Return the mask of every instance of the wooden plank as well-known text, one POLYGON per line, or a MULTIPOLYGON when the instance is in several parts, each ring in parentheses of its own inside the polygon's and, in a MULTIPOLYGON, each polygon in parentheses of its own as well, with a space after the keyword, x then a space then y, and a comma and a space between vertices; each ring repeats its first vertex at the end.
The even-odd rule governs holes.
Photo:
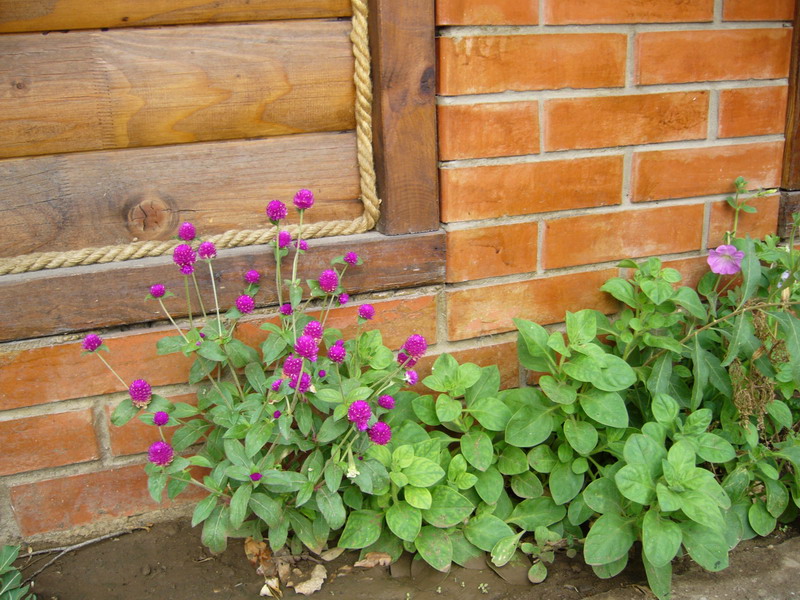
POLYGON ((205 0, 105 0, 101 2, 94 0, 0 0, 0 32, 20 32, 185 24, 344 17, 351 14, 350 0, 218 0, 212 3, 205 0))
POLYGON ((349 21, 291 21, 284 22, 149 29, 10 35, 0 37, 0 81, 6 82, 0 98, 0 157, 8 157, 282 135, 305 132, 346 130, 354 127, 353 61, 349 21))
POLYGON ((793 215, 800 212, 800 191, 781 191, 778 220, 777 234, 783 238, 788 238, 791 233, 793 222, 793 215))
POLYGON ((800 190, 800 0, 796 0, 793 27, 793 36, 791 50, 791 61, 789 77, 789 84, 784 153, 781 187, 786 190, 800 190))
MULTIPOLYGON (((183 285, 182 277, 168 257, 62 269, 0 277, 0 341, 17 340, 61 333, 82 331, 125 324, 141 323, 163 319, 155 303, 142 300, 151 284, 162 283, 179 293, 183 285)), ((348 271, 345 284, 351 294, 369 291, 394 290, 407 287, 444 283, 444 232, 389 237, 372 232, 365 234, 322 239, 310 242, 311 247, 302 264, 302 278, 316 278, 332 258, 348 251, 357 251, 365 260, 365 265, 348 271)), ((250 269, 260 270, 264 283, 256 299, 260 306, 276 303, 274 287, 274 266, 266 246, 223 250, 215 263, 215 276, 221 304, 229 308, 243 289, 242 274, 250 269)), ((170 312, 175 316, 185 316, 184 300, 168 299, 170 312)), ((198 268, 197 273, 201 289, 210 290, 210 281, 207 268, 198 268)))
POLYGON ((374 150, 379 196, 383 202, 378 230, 391 235, 420 231, 436 230, 439 226, 436 117, 435 110, 435 46, 434 3, 429 0, 370 0, 370 44, 372 56, 374 90, 373 115, 374 150))
POLYGON ((288 203, 299 188, 314 190, 319 202, 308 214, 308 221, 351 220, 362 214, 354 132, 306 134, 260 140, 223 142, 0 160, 0 256, 6 257, 45 251, 62 251, 127 243, 138 240, 171 239, 179 222, 191 219, 207 236, 234 229, 257 229, 269 226, 263 209, 268 201, 276 197, 288 203))

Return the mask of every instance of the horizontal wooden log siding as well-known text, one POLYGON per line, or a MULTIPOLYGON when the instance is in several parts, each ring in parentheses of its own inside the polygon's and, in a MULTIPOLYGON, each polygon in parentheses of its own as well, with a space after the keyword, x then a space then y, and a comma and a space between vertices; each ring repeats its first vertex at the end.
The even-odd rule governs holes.
MULTIPOLYGON (((315 192, 319 200, 308 216, 307 222, 354 219, 362 214, 354 132, 306 134, 248 141, 236 141, 12 159, 0 160, 0 257, 12 257, 34 252, 61 251, 121 244, 139 240, 167 240, 174 237, 178 223, 190 219, 205 237, 231 230, 269 228, 263 208, 272 197, 288 202, 297 190, 306 187, 315 192)), ((292 210, 291 222, 297 218, 292 210)))
MULTIPOLYGON (((164 319, 156 303, 143 300, 150 285, 161 282, 174 291, 179 297, 167 300, 170 313, 178 318, 187 314, 182 294, 183 278, 169 256, 133 261, 3 276, 0 281, 0 341, 4 341, 164 319)), ((351 294, 441 283, 444 279, 444 232, 388 237, 375 233, 311 240, 312 250, 305 256, 300 275, 303 280, 317 277, 333 257, 355 250, 366 260, 363 266, 348 270, 347 289, 351 294)), ((262 273, 262 287, 256 300, 259 305, 273 304, 277 300, 274 283, 274 264, 267 246, 226 249, 214 263, 221 306, 231 307, 243 288, 242 276, 247 270, 256 269, 262 273)), ((209 273, 205 265, 199 264, 196 272, 202 290, 210 289, 209 273)))
POLYGON ((282 22, 151 29, 8 35, 0 36, 0 77, 7 89, 0 98, 0 158, 115 148, 147 146, 352 129, 354 125, 353 59, 349 21, 286 21, 282 22))
POLYGON ((205 23, 343 17, 351 15, 351 0, 218 0, 214 2, 201 0, 0 0, 0 33, 39 31, 205 23))

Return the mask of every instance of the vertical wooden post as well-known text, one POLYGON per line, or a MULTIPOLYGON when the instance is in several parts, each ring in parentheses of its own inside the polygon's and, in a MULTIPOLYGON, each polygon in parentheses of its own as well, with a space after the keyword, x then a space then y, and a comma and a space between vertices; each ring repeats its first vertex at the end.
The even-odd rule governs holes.
POLYGON ((793 27, 793 38, 791 50, 791 64, 790 69, 786 129, 785 130, 785 145, 782 176, 778 234, 784 237, 788 234, 792 221, 791 215, 796 212, 800 212, 800 0, 796 0, 793 27))

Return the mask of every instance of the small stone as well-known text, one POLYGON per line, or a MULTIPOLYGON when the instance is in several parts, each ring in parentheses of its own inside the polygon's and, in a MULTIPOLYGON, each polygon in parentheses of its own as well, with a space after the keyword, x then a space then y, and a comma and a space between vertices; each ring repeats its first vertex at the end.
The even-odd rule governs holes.
POLYGON ((152 571, 151 567, 148 564, 147 566, 143 566, 140 570, 140 572, 142 576, 146 576, 150 575, 152 571))

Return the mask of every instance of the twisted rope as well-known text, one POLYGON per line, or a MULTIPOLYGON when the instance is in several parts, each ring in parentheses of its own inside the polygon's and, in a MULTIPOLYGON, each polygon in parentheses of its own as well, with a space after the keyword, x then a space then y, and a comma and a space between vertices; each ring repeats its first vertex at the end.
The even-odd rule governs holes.
MULTIPOLYGON (((305 224, 303 228, 303 238, 308 239, 362 233, 373 228, 379 217, 380 200, 377 195, 372 146, 372 88, 370 72, 370 57, 367 21, 368 10, 366 0, 352 0, 352 30, 350 35, 355 59, 354 81, 356 92, 355 115, 356 119, 357 157, 360 179, 361 199, 365 210, 362 215, 351 221, 339 220, 305 224)), ((169 254, 179 242, 174 240, 162 241, 146 241, 61 252, 40 252, 9 258, 0 258, 0 275, 13 274, 49 269, 124 261, 169 254)), ((206 238, 219 249, 265 244, 273 240, 277 233, 277 228, 271 226, 265 229, 249 230, 232 230, 206 238)), ((294 236, 297 232, 297 226, 286 227, 294 236)))

